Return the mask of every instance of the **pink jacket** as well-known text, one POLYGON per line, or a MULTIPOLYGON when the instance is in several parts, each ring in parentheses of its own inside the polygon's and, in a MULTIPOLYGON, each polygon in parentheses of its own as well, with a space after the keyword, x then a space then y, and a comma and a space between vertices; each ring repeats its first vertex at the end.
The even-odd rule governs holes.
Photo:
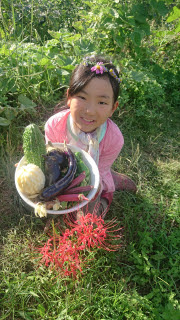
MULTIPOLYGON (((121 150, 124 143, 124 139, 122 134, 118 127, 112 120, 108 119, 107 122, 107 127, 105 135, 99 145, 99 164, 98 166, 100 174, 101 184, 101 192, 110 193, 114 192, 115 188, 113 180, 110 169, 112 165, 118 156, 121 150)), ((49 140, 53 143, 57 142, 62 144, 65 140, 68 144, 67 129, 67 118, 71 110, 67 109, 53 115, 49 118, 45 125, 45 134, 46 144, 49 140)))

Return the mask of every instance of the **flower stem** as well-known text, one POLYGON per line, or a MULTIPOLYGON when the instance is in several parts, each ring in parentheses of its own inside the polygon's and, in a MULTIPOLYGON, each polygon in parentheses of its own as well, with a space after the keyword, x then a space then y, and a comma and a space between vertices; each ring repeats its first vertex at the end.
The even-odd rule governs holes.
POLYGON ((56 249, 56 245, 55 236, 55 232, 54 219, 52 219, 52 223, 53 233, 53 241, 54 249, 56 249))

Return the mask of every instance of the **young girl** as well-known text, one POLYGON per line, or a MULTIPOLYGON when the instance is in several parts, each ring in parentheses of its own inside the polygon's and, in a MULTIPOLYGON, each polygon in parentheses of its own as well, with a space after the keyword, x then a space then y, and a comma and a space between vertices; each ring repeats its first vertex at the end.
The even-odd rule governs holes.
POLYGON ((111 62, 94 56, 87 58, 80 64, 76 66, 72 74, 69 87, 67 91, 67 95, 66 108, 49 118, 45 125, 45 135, 46 141, 62 143, 65 142, 77 146, 88 152, 94 159, 98 165, 100 176, 100 187, 94 199, 88 205, 88 211, 92 211, 98 202, 98 214, 102 214, 111 203, 113 198, 113 192, 116 190, 125 190, 135 192, 136 187, 133 181, 125 175, 116 173, 110 168, 118 156, 124 143, 123 135, 115 123, 110 118, 118 106, 118 100, 120 80, 117 69, 111 62))

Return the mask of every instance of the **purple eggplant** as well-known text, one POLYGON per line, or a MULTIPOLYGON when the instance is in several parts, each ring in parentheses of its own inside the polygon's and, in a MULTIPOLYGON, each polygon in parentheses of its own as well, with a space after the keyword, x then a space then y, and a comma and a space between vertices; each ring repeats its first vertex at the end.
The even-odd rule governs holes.
POLYGON ((45 160, 45 172, 46 182, 46 186, 49 186, 53 184, 59 180, 60 178, 61 173, 61 169, 58 163, 56 158, 53 156, 48 156, 46 155, 44 156, 45 160))
POLYGON ((66 153, 62 151, 57 149, 54 149, 50 151, 47 154, 48 157, 50 157, 56 158, 57 163, 58 163, 61 168, 62 169, 68 166, 68 158, 66 153))
POLYGON ((62 151, 57 149, 54 149, 50 151, 45 155, 44 154, 45 162, 45 167, 46 185, 47 187, 53 184, 58 181, 61 177, 61 174, 63 169, 68 167, 68 158, 65 152, 62 151))
POLYGON ((40 200, 48 201, 53 199, 58 195, 62 193, 64 189, 68 187, 74 178, 75 172, 76 174, 77 165, 75 156, 72 151, 68 148, 66 152, 65 150, 65 153, 68 159, 68 169, 64 177, 59 179, 58 181, 43 190, 40 196, 40 200))

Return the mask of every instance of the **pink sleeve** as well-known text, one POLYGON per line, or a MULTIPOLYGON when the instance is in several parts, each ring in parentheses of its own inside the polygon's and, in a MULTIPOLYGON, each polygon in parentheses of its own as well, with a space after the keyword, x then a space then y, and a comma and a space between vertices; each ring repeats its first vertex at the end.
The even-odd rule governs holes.
POLYGON ((53 143, 57 142, 59 143, 63 143, 65 139, 66 143, 67 141, 67 130, 66 128, 67 118, 69 114, 69 109, 64 110, 54 115, 49 118, 45 125, 45 139, 47 144, 49 140, 50 141, 53 143))
POLYGON ((117 126, 112 120, 108 119, 107 126, 107 128, 105 136, 101 142, 100 146, 99 169, 101 181, 101 193, 102 191, 109 192, 114 192, 115 188, 113 180, 110 169, 112 165, 117 158, 122 148, 124 143, 124 139, 122 134, 118 127, 117 126))

